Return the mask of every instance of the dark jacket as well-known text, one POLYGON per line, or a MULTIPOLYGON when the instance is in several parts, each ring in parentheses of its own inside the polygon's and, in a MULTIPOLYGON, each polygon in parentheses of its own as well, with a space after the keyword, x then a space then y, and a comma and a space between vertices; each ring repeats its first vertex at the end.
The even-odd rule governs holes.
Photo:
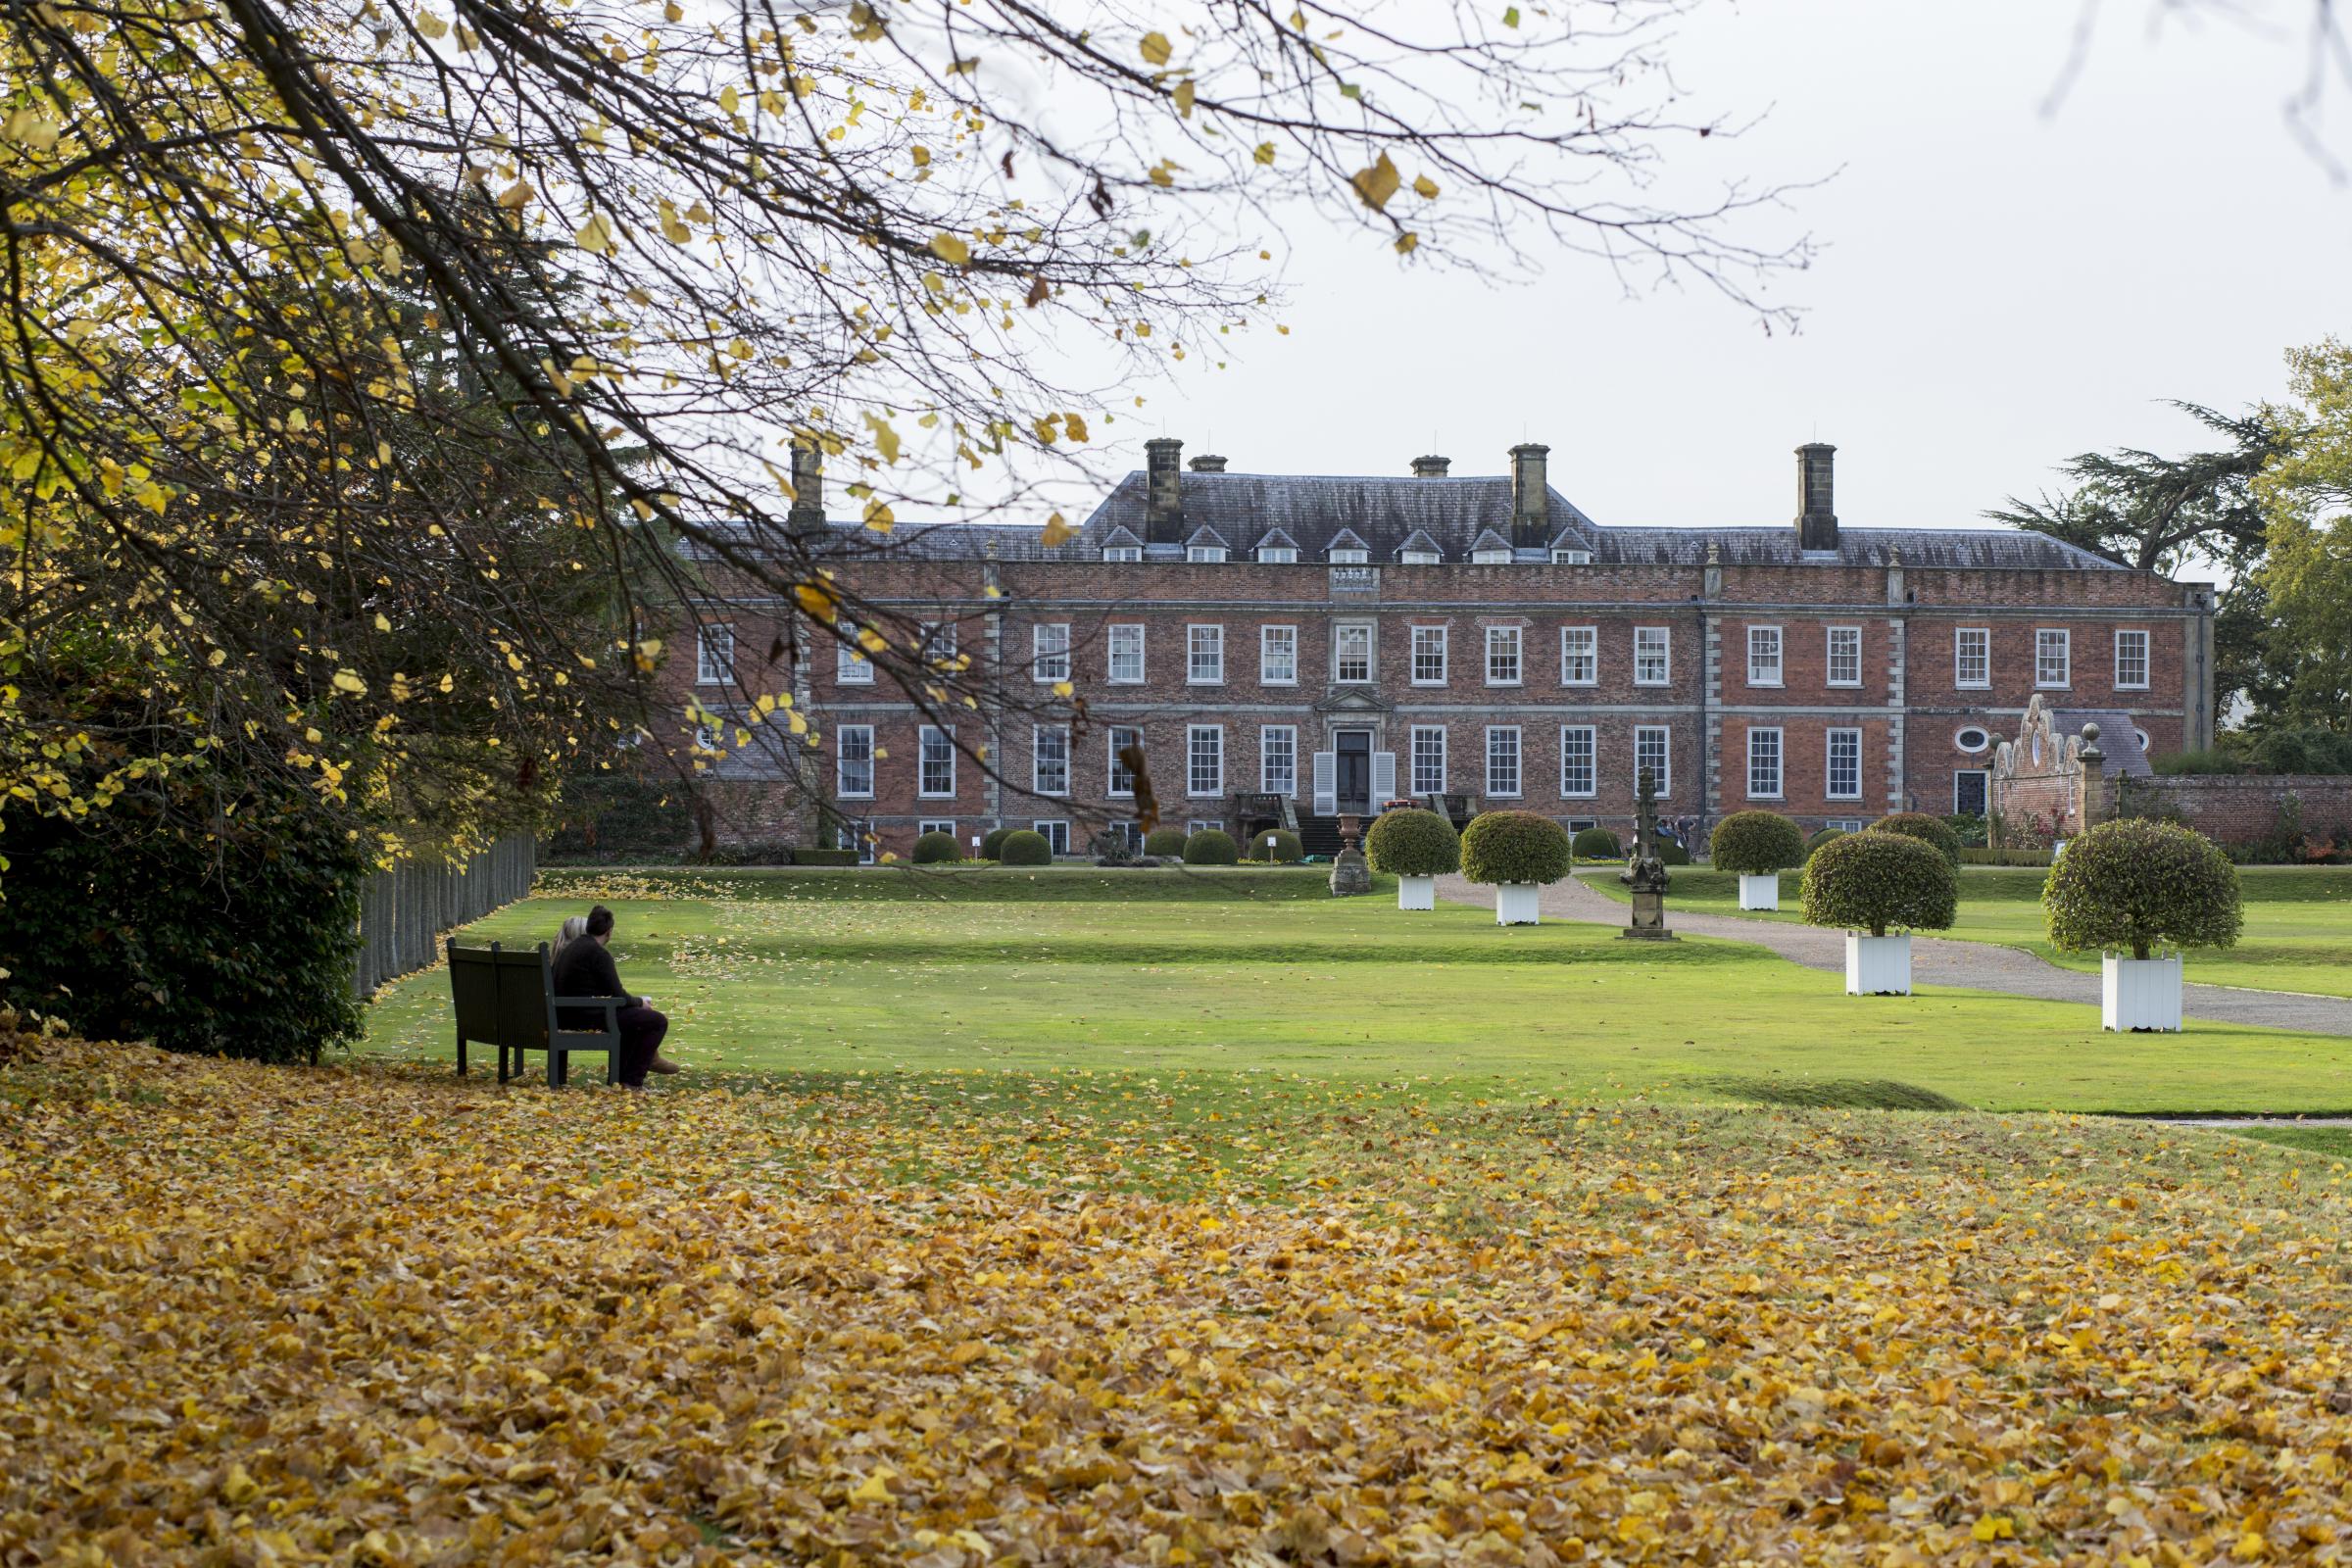
MULTIPOLYGON (((556 997, 615 997, 623 999, 624 1004, 635 1004, 640 1001, 621 986, 614 961, 606 946, 594 937, 584 934, 566 945, 552 960, 552 980, 556 997)), ((565 1027, 598 1028, 604 1023, 603 1011, 566 1008, 559 1010, 559 1023, 565 1027)))

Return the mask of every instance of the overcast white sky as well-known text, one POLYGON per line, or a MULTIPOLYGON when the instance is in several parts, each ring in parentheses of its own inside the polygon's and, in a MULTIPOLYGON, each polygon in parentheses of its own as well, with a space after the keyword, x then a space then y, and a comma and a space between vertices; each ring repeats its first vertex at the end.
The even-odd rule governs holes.
MULTIPOLYGON (((2086 67, 2054 117, 2040 111, 2069 55, 2074 0, 1757 0, 1691 18, 1674 53, 1679 81, 1707 110, 1770 110, 1749 135, 1703 152, 1766 179, 1837 178, 1798 198, 1798 220, 1823 248, 1815 267, 1775 286, 1807 314, 1797 334, 1765 336, 1740 308, 1698 291, 1631 298, 1596 265, 1565 256, 1532 288, 1396 265, 1376 239, 1304 228, 1297 233, 1287 338, 1259 335, 1228 370, 1156 389, 1142 419, 1120 419, 1114 468, 1140 465, 1140 438, 1164 431, 1253 472, 1400 472, 1424 450, 1451 456, 1456 473, 1504 471, 1504 449, 1523 438, 1550 444, 1553 485, 1602 522, 1673 525, 1785 521, 1794 514, 1793 445, 1816 437, 1838 445, 1838 514, 1850 524, 1950 524, 2049 482, 2051 464, 2086 447, 2192 445, 2201 432, 2161 401, 2172 396, 2228 408, 2282 393, 2284 348, 2352 329, 2352 195, 2292 139, 2279 111, 2307 63, 2288 26, 2308 17, 2309 0, 2247 0, 2278 25, 2271 37, 2225 25, 2146 27, 2158 0, 2109 0, 2086 67)), ((2352 149, 2352 97, 2337 91, 2332 146, 2352 149)))

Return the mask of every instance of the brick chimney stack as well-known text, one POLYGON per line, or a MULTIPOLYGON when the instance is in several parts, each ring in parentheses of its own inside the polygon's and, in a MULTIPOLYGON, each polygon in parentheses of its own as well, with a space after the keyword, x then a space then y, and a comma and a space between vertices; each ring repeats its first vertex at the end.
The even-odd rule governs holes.
POLYGON ((1182 506, 1181 491, 1181 463, 1182 441, 1176 438, 1163 437, 1147 440, 1147 544, 1176 544, 1181 542, 1182 506))
POLYGON ((1798 462, 1800 511, 1796 520, 1802 550, 1834 551, 1839 548, 1838 522, 1834 510, 1834 445, 1810 442, 1795 449, 1798 462))
POLYGON ((790 450, 791 483, 794 495, 787 516, 787 528, 795 534, 821 533, 826 525, 821 474, 821 455, 813 441, 796 438, 790 450))
POLYGON ((1449 476, 1449 459, 1444 456, 1426 455, 1412 460, 1411 470, 1414 476, 1429 478, 1449 476))
POLYGON ((1524 443, 1511 447, 1513 507, 1511 537, 1514 548, 1541 548, 1546 544, 1549 531, 1547 469, 1548 446, 1536 443, 1524 443))
POLYGON ((1227 471, 1227 459, 1220 455, 1203 454, 1191 459, 1187 466, 1192 471, 1222 473, 1227 471))

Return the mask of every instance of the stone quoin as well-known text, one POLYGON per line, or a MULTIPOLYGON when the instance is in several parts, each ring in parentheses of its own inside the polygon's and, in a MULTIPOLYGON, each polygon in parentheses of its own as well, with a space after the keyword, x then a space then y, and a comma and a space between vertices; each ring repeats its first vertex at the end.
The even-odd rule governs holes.
POLYGON ((1701 832, 1723 813, 1756 807, 1787 813, 1803 828, 1858 827, 1891 810, 1985 811, 1997 744, 2017 735, 2030 704, 2128 726, 2142 756, 2211 744, 2213 587, 2125 567, 2043 534, 1999 527, 1840 527, 1830 445, 1799 447, 1797 514, 1779 525, 1672 528, 1600 524, 1555 488, 1556 453, 1536 442, 1510 448, 1504 474, 1457 476, 1446 457, 1422 456, 1396 476, 1300 476, 1234 471, 1161 437, 1064 542, 1048 547, 1032 527, 900 524, 886 537, 823 514, 823 481, 813 455, 796 454, 793 524, 855 589, 971 661, 986 697, 945 733, 932 731, 900 690, 770 595, 731 594, 713 562, 724 623, 685 629, 663 673, 675 697, 731 715, 745 701, 730 661, 781 646, 800 654, 777 668, 822 744, 808 751, 772 723, 706 769, 718 839, 846 842, 904 857, 926 828, 970 840, 1000 823, 1040 829, 1062 852, 1084 855, 1099 832, 1132 835, 1139 811, 1118 751, 1140 744, 1162 823, 1234 832, 1295 825, 1309 854, 1337 852, 1339 819, 1409 798, 1463 820, 1482 808, 1531 808, 1570 826, 1631 828, 1639 770, 1654 771, 1660 823, 1701 832), (1083 728, 1035 710, 1063 678, 1087 705, 1083 728))

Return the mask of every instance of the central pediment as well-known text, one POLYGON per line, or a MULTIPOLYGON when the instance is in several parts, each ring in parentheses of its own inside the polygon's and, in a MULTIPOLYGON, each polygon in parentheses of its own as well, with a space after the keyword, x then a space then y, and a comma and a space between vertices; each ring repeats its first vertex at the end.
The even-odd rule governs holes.
POLYGON ((1360 686, 1333 687, 1314 704, 1314 711, 1325 714, 1386 715, 1394 710, 1394 705, 1381 697, 1376 689, 1360 686))

